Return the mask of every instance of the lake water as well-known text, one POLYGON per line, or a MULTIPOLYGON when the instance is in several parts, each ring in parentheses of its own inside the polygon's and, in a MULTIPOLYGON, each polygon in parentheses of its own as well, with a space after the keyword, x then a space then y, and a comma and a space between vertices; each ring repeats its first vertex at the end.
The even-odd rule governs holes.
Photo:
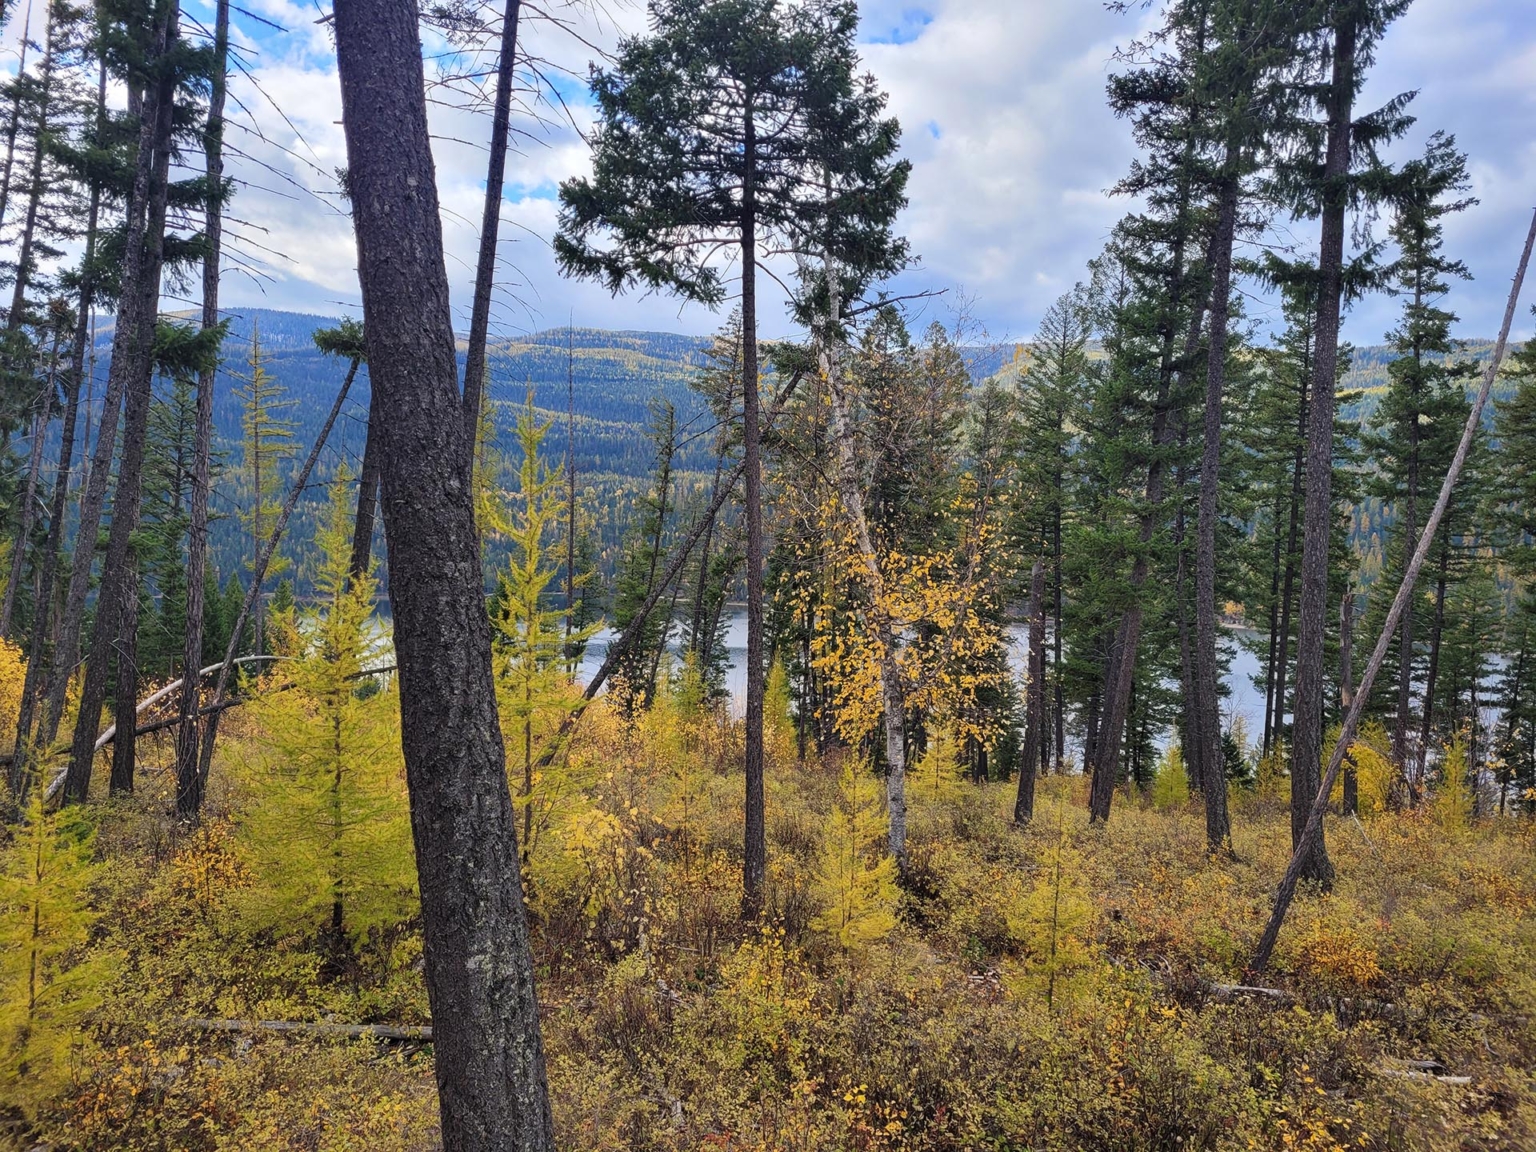
MULTIPOLYGON (((1262 690, 1254 688, 1253 679, 1261 671, 1257 656, 1238 643, 1236 633, 1228 632, 1221 640, 1232 656, 1226 683, 1229 693, 1222 701, 1223 727, 1229 727, 1236 716, 1244 719, 1251 741, 1262 731, 1264 703, 1262 690)), ((733 714, 740 716, 744 708, 745 687, 746 617, 744 608, 730 611, 727 621, 726 642, 729 658, 727 682, 733 714)), ((589 642, 578 674, 584 684, 598 670, 616 633, 611 629, 603 629, 589 642)), ((1016 624, 1008 628, 1009 658, 1016 677, 1022 680, 1026 666, 1027 626, 1016 624)), ((674 629, 673 644, 677 644, 677 635, 674 629)))

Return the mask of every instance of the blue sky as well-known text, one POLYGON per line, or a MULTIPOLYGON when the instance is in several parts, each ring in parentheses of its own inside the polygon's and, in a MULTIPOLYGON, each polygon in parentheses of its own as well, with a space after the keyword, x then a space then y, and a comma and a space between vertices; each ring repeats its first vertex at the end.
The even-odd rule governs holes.
MULTIPOLYGON (((1128 131, 1105 107, 1103 93, 1114 50, 1155 19, 1155 10, 1115 15, 1093 0, 869 0, 863 6, 863 54, 905 128, 902 147, 913 163, 909 206, 899 223, 921 260, 892 285, 898 291, 944 290, 921 317, 948 321, 961 310, 994 340, 1027 340, 1044 308, 1078 279, 1128 205, 1106 194, 1133 155, 1128 131)), ((232 209, 246 238, 240 262, 256 272, 226 272, 226 301, 336 313, 358 306, 350 228, 338 210, 332 171, 345 163, 333 50, 321 17, 325 0, 244 0, 240 6, 283 27, 281 32, 240 14, 234 18, 247 70, 232 86, 242 106, 230 141, 246 155, 232 166, 246 180, 232 209)), ((1493 334, 1516 256, 1536 195, 1536 7, 1527 0, 1419 0, 1382 43, 1364 100, 1377 102, 1398 91, 1418 88, 1417 125, 1393 156, 1411 157, 1436 128, 1453 132, 1469 155, 1479 204, 1447 225, 1448 248, 1468 263, 1477 280, 1453 294, 1465 336, 1493 334)), ((549 254, 558 181, 586 167, 586 148, 561 107, 544 105, 510 163, 496 324, 506 335, 563 324, 708 332, 720 321, 706 310, 655 296, 611 299, 599 287, 562 280, 549 254)), ((466 312, 480 212, 486 118, 454 108, 447 96, 432 108, 450 278, 461 310, 466 312)), ((524 44, 551 68, 577 126, 587 123, 581 78, 594 54, 645 23, 643 7, 629 3, 597 18, 587 6, 567 10, 580 37, 536 21, 526 23, 524 44)), ((1345 325, 1348 338, 1376 343, 1393 323, 1396 302, 1379 297, 1357 306, 1345 325)), ((1315 247, 1315 224, 1282 229, 1302 249, 1315 247)), ((1273 318, 1273 305, 1255 293, 1248 311, 1261 324, 1273 318)), ((787 333, 787 323, 772 303, 763 313, 766 330, 787 333)), ((211 22, 209 0, 184 0, 189 17, 211 22)), ((13 66, 17 19, 6 37, 13 66)), ((36 4, 34 38, 41 38, 41 4, 36 4)), ((447 48, 428 37, 434 61, 447 48)))

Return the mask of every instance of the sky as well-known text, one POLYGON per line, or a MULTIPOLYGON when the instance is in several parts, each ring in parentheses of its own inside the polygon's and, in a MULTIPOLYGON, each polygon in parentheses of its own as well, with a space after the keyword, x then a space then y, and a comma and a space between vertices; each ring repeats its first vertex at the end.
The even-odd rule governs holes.
MULTIPOLYGON (((908 206, 897 222, 919 260, 890 284, 893 293, 939 293, 912 306, 920 323, 968 318, 971 339, 1027 340, 1050 302, 1073 285, 1131 203, 1108 193, 1135 154, 1127 126, 1110 113, 1103 98, 1115 51, 1157 20, 1156 6, 1116 14, 1094 0, 864 0, 860 35, 862 55, 903 127, 902 151, 912 164, 908 206)), ((232 84, 231 170, 241 181, 231 208, 232 260, 221 291, 230 307, 262 306, 336 314, 360 310, 351 231, 336 194, 335 170, 346 164, 334 51, 321 0, 242 0, 234 20, 241 67, 232 84)), ((1478 204, 1447 223, 1447 250, 1465 261, 1476 279, 1452 294, 1464 337, 1495 335, 1516 259, 1536 200, 1536 5, 1527 0, 1418 0, 1381 43, 1361 107, 1416 89, 1416 126, 1388 155, 1398 161, 1419 153, 1431 131, 1448 130, 1468 154, 1478 204)), ((644 6, 632 3, 595 11, 587 4, 562 10, 563 24, 524 17, 523 48, 540 62, 542 99, 525 101, 516 152, 509 160, 494 328, 505 337, 565 325, 708 333, 723 317, 661 295, 610 297, 602 287, 561 278, 550 253, 560 180, 590 170, 581 131, 591 123, 585 80, 590 61, 645 25, 644 6)), ((464 61, 430 33, 426 43, 434 145, 456 322, 466 328, 482 200, 488 115, 466 110, 462 94, 438 83, 440 70, 464 61)), ((1399 305, 1380 295, 1353 308, 1344 335, 1358 343, 1380 343, 1399 305)), ((1305 252, 1316 249, 1316 223, 1282 223, 1277 235, 1305 252)), ((1260 328, 1275 322, 1276 308, 1250 284, 1247 314, 1260 328)), ((791 334, 779 300, 768 299, 761 315, 765 333, 791 334)), ((212 24, 211 0, 183 0, 190 27, 212 24)), ((5 39, 12 70, 19 33, 14 19, 5 39)), ((1516 334, 1531 333, 1530 312, 1523 307, 1516 334)), ((33 37, 41 40, 41 3, 36 4, 33 37)), ((525 68, 520 87, 531 93, 535 79, 525 68)))

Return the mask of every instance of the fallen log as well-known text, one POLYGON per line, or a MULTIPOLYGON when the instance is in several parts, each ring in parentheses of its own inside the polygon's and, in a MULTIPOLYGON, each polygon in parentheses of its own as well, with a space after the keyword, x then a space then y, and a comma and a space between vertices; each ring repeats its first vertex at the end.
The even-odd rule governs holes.
POLYGON ((241 1020, 193 1018, 183 1022, 186 1027, 205 1032, 248 1033, 270 1032, 308 1037, 336 1039, 370 1039, 395 1042, 408 1041, 428 1042, 432 1040, 433 1028, 428 1026, 359 1025, 271 1020, 248 1021, 241 1020))

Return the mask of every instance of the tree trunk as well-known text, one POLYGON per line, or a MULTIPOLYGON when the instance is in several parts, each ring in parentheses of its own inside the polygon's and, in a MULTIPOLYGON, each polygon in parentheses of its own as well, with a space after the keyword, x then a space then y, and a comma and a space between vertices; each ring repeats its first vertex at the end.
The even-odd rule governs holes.
POLYGON ((380 484, 379 436, 373 414, 371 395, 356 507, 349 572, 352 580, 366 573, 371 563, 371 549, 380 484))
POLYGON ((33 254, 37 221, 44 190, 43 162, 45 153, 44 140, 47 133, 52 90, 52 78, 54 63, 54 13, 50 4, 46 23, 45 46, 40 79, 40 87, 28 192, 27 209, 19 241, 12 300, 7 320, 7 330, 14 332, 20 330, 25 318, 26 292, 30 286, 34 262, 33 254))
MULTIPOLYGON (((1062 537, 1063 465, 1059 458, 1055 478, 1056 498, 1053 516, 1052 537, 1053 599, 1052 618, 1052 678, 1054 698, 1053 712, 1055 771, 1060 774, 1065 772, 1065 715, 1063 673, 1063 546, 1062 537)), ((1065 413, 1059 408, 1057 414, 1057 430, 1061 431, 1065 421, 1065 413)))
MULTIPOLYGON (((0 227, 4 224, 8 208, 15 154, 15 146, 20 123, 22 105, 17 87, 6 132, 6 151, 3 172, 0 176, 0 227)), ((29 42, 32 5, 30 0, 25 11, 22 33, 20 38, 19 61, 16 77, 17 84, 26 75, 26 61, 29 42)))
POLYGON ((1410 782, 1411 795, 1416 799, 1422 794, 1427 766, 1427 759, 1433 727, 1448 585, 1448 561, 1450 549, 1448 526, 1442 537, 1437 576, 1434 612, 1428 657, 1420 742, 1418 751, 1416 779, 1410 782))
POLYGON ((1348 9, 1335 30, 1332 76, 1329 97, 1319 271, 1307 449, 1301 589, 1291 779, 1291 816, 1293 847, 1302 850, 1300 876, 1330 887, 1334 872, 1326 850, 1322 821, 1311 822, 1308 815, 1321 778, 1321 750, 1324 715, 1324 645, 1328 614, 1328 569, 1334 510, 1331 488, 1336 377, 1350 157, 1356 37, 1353 9, 1348 9))
POLYGON ((743 457, 745 485, 747 626, 745 734, 745 813, 743 883, 743 912, 749 919, 762 911, 766 864, 764 777, 764 697, 765 691, 763 593, 764 547, 762 513, 759 410, 759 379, 756 311, 756 131, 753 96, 749 91, 745 97, 743 169, 745 173, 741 224, 743 384, 743 457))
MULTIPOLYGON (((1406 775, 1413 650, 1414 603, 1411 599, 1405 606, 1399 628, 1399 658, 1396 713, 1394 718, 1392 756, 1399 769, 1406 775)), ((1405 559, 1411 556, 1417 545, 1417 492, 1419 484, 1420 426, 1418 415, 1420 374, 1422 357, 1415 336, 1412 358, 1414 404, 1410 413, 1408 432, 1409 449, 1406 463, 1407 481, 1403 528, 1403 554, 1405 559)), ((1422 305, 1421 275, 1415 274, 1415 312, 1422 305)))
MULTIPOLYGON (((47 430, 51 423, 51 413, 55 391, 61 332, 55 328, 50 366, 44 386, 40 391, 34 407, 28 465, 21 503, 20 517, 11 557, 11 568, 0 610, 0 639, 10 639, 17 592, 23 577, 24 563, 33 526, 33 511, 47 430)), ((40 601, 34 608, 34 616, 44 610, 40 601)))
MULTIPOLYGON (((114 689, 129 712, 127 730, 131 730, 137 676, 135 635, 138 591, 133 536, 139 520, 143 458, 151 395, 153 346, 159 302, 175 90, 175 77, 163 67, 164 74, 144 101, 112 356, 107 389, 110 408, 114 392, 123 398, 123 441, 98 607, 64 791, 64 803, 85 801, 93 768, 95 741, 114 651, 118 657, 114 689)), ((179 0, 169 0, 157 21, 152 60, 163 66, 177 36, 179 0)), ((104 413, 90 495, 104 490, 110 465, 112 442, 104 413)), ((125 762, 114 752, 114 778, 132 780, 132 741, 123 741, 129 748, 125 762)), ((84 512, 77 551, 89 548, 97 526, 85 535, 84 512)), ((53 688, 61 706, 66 677, 53 688)), ((88 578, 90 555, 86 552, 84 568, 88 578)))
MULTIPOLYGON (((1219 682, 1217 663, 1216 541, 1219 513, 1220 444, 1223 412, 1232 255, 1240 190, 1236 176, 1229 173, 1220 190, 1215 234, 1211 246, 1212 291, 1209 309, 1208 359, 1203 421, 1203 437, 1196 552, 1196 653, 1195 658, 1196 738, 1201 749, 1198 763, 1206 812, 1207 852, 1231 852, 1231 835, 1218 708, 1219 682)), ((1237 158, 1228 145, 1227 168, 1234 168, 1237 158)))
POLYGON ((379 417, 382 487, 406 769, 420 888, 427 988, 432 1013, 443 1144, 446 1152, 553 1152, 554 1141, 522 889, 515 821, 497 713, 489 620, 486 612, 471 480, 472 437, 463 416, 426 107, 417 8, 410 0, 337 0, 335 28, 374 411, 379 417))
POLYGON ((1278 630, 1279 626, 1280 561, 1280 509, 1276 506, 1272 530, 1271 579, 1270 583, 1265 675, 1265 706, 1260 755, 1269 756, 1275 728, 1277 711, 1275 690, 1279 644, 1278 630))
MULTIPOLYGON (((1340 603, 1340 696, 1342 709, 1347 713, 1353 702, 1353 682, 1352 649, 1354 617, 1354 594, 1346 591, 1340 603)), ((1343 814, 1350 816, 1358 815, 1358 776, 1352 759, 1346 754, 1343 790, 1343 814)))
POLYGON ((463 390, 464 416, 470 431, 471 451, 476 438, 486 382, 489 315, 493 290, 509 131, 511 92, 515 63, 521 0, 507 0, 499 49, 485 194, 463 390))
POLYGON ((1016 824, 1023 825, 1031 821, 1034 813, 1035 778, 1045 734, 1043 721, 1046 696, 1043 677, 1044 669, 1044 572, 1042 563, 1036 559, 1031 572, 1031 587, 1028 611, 1029 637, 1026 721, 1014 818, 1016 824))
MULTIPOLYGON (((62 547, 69 483, 80 408, 80 393, 85 371, 87 342, 91 334, 90 318, 94 299, 93 263, 95 256, 102 189, 99 181, 91 182, 84 242, 83 275, 80 284, 70 368, 66 385, 66 402, 48 531, 41 562, 34 633, 17 717, 15 751, 11 765, 10 782, 13 796, 21 796, 26 788, 32 751, 32 733, 38 699, 49 694, 49 674, 56 674, 56 651, 51 660, 49 650, 56 623, 54 596, 62 547)), ((98 63, 95 141, 101 141, 105 120, 106 71, 104 60, 98 63)), ((82 457, 88 447, 82 438, 82 457)), ((87 547, 87 556, 95 550, 87 547)), ((51 742, 52 732, 44 743, 51 742)))
MULTIPOLYGON (((208 548, 214 391, 218 372, 215 364, 198 375, 188 540, 186 628, 182 661, 183 679, 178 706, 179 724, 176 743, 177 799, 185 795, 197 771, 200 758, 198 713, 200 681, 196 673, 203 661, 205 597, 204 590, 208 548)), ((210 188, 204 205, 206 250, 202 274, 202 325, 205 331, 219 324, 219 292, 221 276, 223 143, 230 0, 217 0, 209 113, 204 137, 205 169, 210 188)))
POLYGON ((1342 727, 1308 814, 1308 821, 1279 886, 1272 913, 1248 970, 1261 973, 1268 961, 1309 856, 1314 829, 1320 832, 1323 814, 1346 753, 1356 736, 1364 702, 1368 699, 1406 601, 1411 598, 1431 542, 1445 514, 1458 479, 1480 427, 1483 412, 1502 363, 1521 288, 1536 241, 1536 213, 1533 214, 1493 353, 1420 541, 1407 565, 1380 634, 1362 675, 1359 688, 1343 718, 1342 727))
POLYGON ((195 773, 185 780, 178 775, 177 813, 182 819, 196 820, 204 798, 221 715, 230 676, 237 663, 236 655, 246 623, 260 602, 262 582, 292 514, 344 405, 361 360, 354 356, 327 418, 292 484, 268 537, 261 543, 252 567, 252 579, 247 589, 239 612, 232 626, 223 661, 219 668, 212 696, 212 702, 199 743, 199 757, 195 773))

